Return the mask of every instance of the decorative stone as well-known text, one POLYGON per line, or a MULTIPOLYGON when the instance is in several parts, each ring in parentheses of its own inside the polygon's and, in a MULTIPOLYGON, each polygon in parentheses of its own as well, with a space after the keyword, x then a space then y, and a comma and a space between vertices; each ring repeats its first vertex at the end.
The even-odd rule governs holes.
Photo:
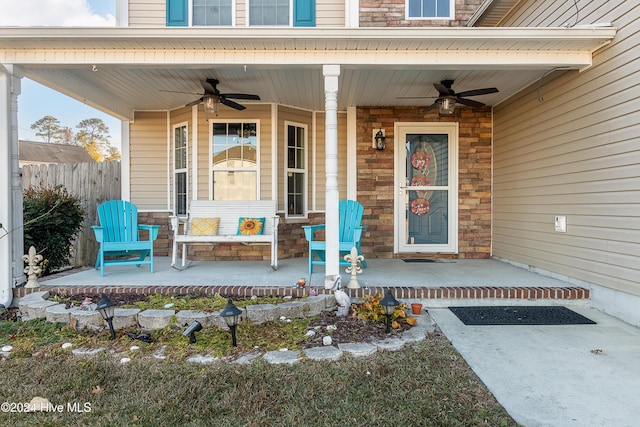
POLYGON ((202 311, 198 310, 180 310, 176 315, 176 323, 181 326, 186 326, 191 325, 194 321, 198 321, 203 327, 209 327, 213 325, 222 327, 222 325, 218 323, 221 322, 225 324, 224 320, 220 318, 219 313, 215 313, 202 311), (219 322, 216 322, 217 319, 219 322))
POLYGON ((67 342, 61 345, 62 349, 68 349, 72 347, 74 345, 71 343, 67 342))
POLYGON ((120 363, 123 364, 125 364, 131 361, 131 358, 127 357, 124 357, 120 359, 120 363))
POLYGON ((264 322, 273 321, 277 318, 276 313, 276 306, 272 304, 258 304, 256 305, 250 305, 246 307, 246 314, 249 320, 257 324, 266 323, 264 322))
POLYGON ((50 306, 45 309, 45 317, 47 321, 52 322, 59 322, 69 324, 70 322, 70 317, 71 313, 78 310, 78 308, 74 307, 67 309, 65 304, 57 304, 50 306))
POLYGON ((330 336, 324 336, 323 339, 323 345, 326 346, 331 346, 332 344, 332 337, 330 336))
POLYGON ((42 318, 46 318, 46 309, 51 306, 58 305, 58 303, 54 301, 41 300, 37 301, 32 301, 20 306, 21 311, 25 313, 27 317, 31 319, 42 318))
POLYGON ((170 309, 174 307, 176 305, 173 303, 168 303, 164 305, 164 309, 170 309))
POLYGON ((323 295, 319 296, 311 296, 304 299, 303 301, 306 306, 307 310, 307 316, 313 316, 321 314, 321 312, 327 309, 327 297, 323 295))
POLYGON ((284 316, 288 318, 303 318, 305 310, 308 306, 304 302, 298 301, 292 301, 279 304, 276 307, 276 316, 284 316))
POLYGON ((405 343, 406 342, 399 338, 393 338, 387 339, 374 343, 377 345, 379 351, 397 351, 403 348, 405 343))
POLYGON ((139 313, 137 317, 139 325, 145 329, 153 330, 162 329, 168 326, 171 321, 171 317, 175 315, 175 310, 146 310, 139 313))
POLYGON ((368 343, 344 343, 342 344, 338 344, 338 348, 342 350, 346 353, 350 354, 354 357, 364 357, 369 356, 377 352, 377 348, 375 345, 368 343))
POLYGON ((318 347, 305 349, 303 350, 305 354, 309 359, 321 361, 322 360, 334 361, 340 359, 343 355, 343 351, 335 347, 331 346, 325 347, 318 347))
POLYGON ((196 355, 187 359, 187 362, 205 364, 213 363, 214 362, 219 361, 219 357, 207 356, 200 355, 196 355))
POLYGON ((131 326, 138 326, 137 315, 140 311, 140 309, 126 308, 116 308, 114 311, 114 317, 112 322, 114 329, 122 329, 131 326))
POLYGON ((71 323, 75 322, 75 329, 81 329, 89 327, 99 327, 102 323, 102 317, 98 311, 90 310, 89 311, 83 310, 76 310, 71 313, 71 323))
POLYGON ((6 345, 2 347, 1 351, 4 352, 10 352, 12 351, 14 347, 10 345, 6 345))
POLYGON ((27 412, 48 412, 54 410, 53 404, 47 399, 42 397, 36 396, 30 400, 28 410, 27 412))
POLYGON ((300 356, 298 352, 290 351, 271 351, 266 353, 263 357, 266 362, 273 364, 292 364, 300 362, 300 356))
POLYGON ((233 363, 240 364, 249 364, 251 363, 260 356, 260 353, 248 353, 236 359, 233 363))
POLYGON ((315 330, 308 330, 306 334, 305 335, 305 336, 310 337, 315 337, 317 333, 315 330))
POLYGON ((72 352, 73 355, 84 356, 92 356, 97 354, 103 351, 105 351, 105 348, 99 347, 100 348, 90 349, 85 349, 87 348, 79 349, 73 349, 72 352))
POLYGON ((140 347, 136 345, 134 345, 130 347, 130 351, 136 351, 140 349, 140 347))

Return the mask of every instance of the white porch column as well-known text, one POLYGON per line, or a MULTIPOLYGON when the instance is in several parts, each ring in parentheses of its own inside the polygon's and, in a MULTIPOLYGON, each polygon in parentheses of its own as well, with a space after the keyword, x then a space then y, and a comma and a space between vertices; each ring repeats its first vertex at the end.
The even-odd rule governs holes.
POLYGON ((20 92, 20 82, 21 76, 16 75, 13 65, 0 65, 0 222, 3 227, 0 234, 0 257, 0 303, 8 307, 12 300, 12 290, 15 285, 24 282, 22 255, 24 254, 23 247, 23 235, 22 224, 23 206, 18 161, 18 142, 17 99, 20 92), (3 236, 7 231, 11 232, 8 236, 3 236))
POLYGON ((337 104, 338 78, 340 74, 340 65, 323 65, 323 71, 325 86, 325 111, 326 115, 325 126, 325 151, 326 173, 325 201, 326 245, 325 288, 331 288, 339 273, 339 250, 338 241, 339 215, 338 208, 339 202, 338 179, 338 143, 337 120, 337 104))

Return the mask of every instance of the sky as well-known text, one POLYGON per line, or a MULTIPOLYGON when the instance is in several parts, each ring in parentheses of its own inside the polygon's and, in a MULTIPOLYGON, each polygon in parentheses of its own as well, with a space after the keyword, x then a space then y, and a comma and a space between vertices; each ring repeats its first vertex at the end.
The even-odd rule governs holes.
MULTIPOLYGON (((0 26, 115 26, 115 0, 0 0, 0 26)), ((74 129, 84 119, 101 118, 110 130, 110 144, 121 149, 120 120, 26 78, 21 81, 21 93, 18 99, 18 109, 19 139, 23 140, 42 141, 42 138, 35 135, 35 131, 30 129, 31 124, 43 117, 49 115, 57 118, 62 126, 74 129)))

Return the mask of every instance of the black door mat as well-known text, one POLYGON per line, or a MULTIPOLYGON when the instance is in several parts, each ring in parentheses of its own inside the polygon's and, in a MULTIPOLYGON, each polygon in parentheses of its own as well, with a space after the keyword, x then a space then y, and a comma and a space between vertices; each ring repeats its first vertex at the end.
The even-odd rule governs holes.
POLYGON ((563 306, 473 306, 469 307, 448 307, 465 325, 559 325, 582 324, 595 324, 597 323, 563 306))
POLYGON ((427 263, 438 262, 437 260, 428 258, 404 258, 402 259, 404 262, 411 263, 427 263))

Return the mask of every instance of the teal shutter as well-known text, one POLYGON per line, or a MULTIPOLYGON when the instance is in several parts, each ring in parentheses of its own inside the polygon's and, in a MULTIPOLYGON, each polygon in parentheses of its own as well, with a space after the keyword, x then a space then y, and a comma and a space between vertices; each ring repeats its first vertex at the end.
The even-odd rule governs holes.
POLYGON ((315 0, 293 0, 293 21, 294 21, 293 25, 297 27, 315 27, 315 0))
POLYGON ((188 0, 166 0, 166 26, 188 26, 188 0))

